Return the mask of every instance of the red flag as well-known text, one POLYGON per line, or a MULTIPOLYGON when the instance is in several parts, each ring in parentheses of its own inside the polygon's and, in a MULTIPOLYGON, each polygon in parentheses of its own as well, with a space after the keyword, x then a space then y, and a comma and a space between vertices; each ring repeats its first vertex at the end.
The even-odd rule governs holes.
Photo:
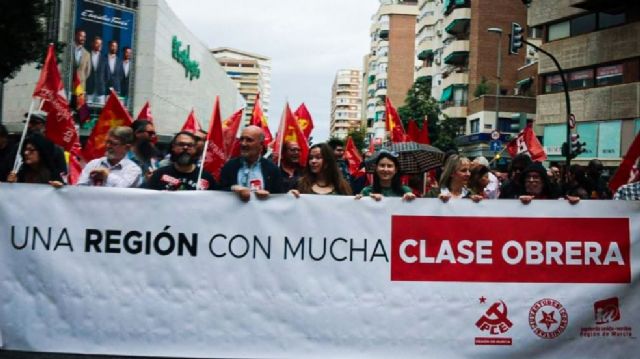
POLYGON ((109 96, 97 122, 92 131, 88 139, 83 152, 86 161, 101 157, 105 155, 105 143, 107 139, 108 131, 112 128, 120 126, 131 126, 132 119, 128 112, 119 100, 117 95, 111 88, 109 96))
POLYGON ((614 194, 620 186, 640 180, 640 174, 637 165, 638 158, 640 158, 640 133, 638 133, 635 138, 624 157, 622 162, 609 183, 609 187, 614 194))
POLYGON ((388 96, 387 98, 386 96, 385 103, 386 130, 389 132, 392 142, 405 142, 407 137, 406 135, 399 116, 396 110, 393 106, 388 96))
POLYGON ((273 158, 276 163, 281 158, 281 154, 284 143, 289 142, 296 142, 300 148, 300 153, 299 164, 304 167, 306 164, 309 148, 306 138, 303 132, 290 109, 288 103, 286 103, 277 135, 274 144, 273 158))
POLYGON ((428 127, 428 122, 425 116, 425 120, 423 122, 422 128, 420 131, 419 136, 417 142, 423 144, 430 144, 429 132, 428 127))
POLYGON ((77 183, 83 168, 78 158, 80 151, 80 147, 78 147, 77 150, 74 150, 75 153, 69 153, 68 162, 68 170, 67 183, 72 185, 77 183))
POLYGON ((312 130, 313 130, 314 126, 312 118, 305 104, 303 102, 297 109, 294 113, 294 115, 299 126, 303 132, 306 139, 308 139, 312 130))
POLYGON ((258 94, 255 101, 251 120, 251 124, 259 127, 263 129, 265 135, 265 139, 264 143, 266 147, 273 141, 273 137, 268 126, 268 123, 260 104, 259 98, 259 94, 258 94))
POLYGON ((149 101, 147 101, 139 113, 136 119, 137 120, 145 120, 153 123, 153 117, 151 112, 150 107, 149 101))
POLYGON ((354 177, 358 177, 365 173, 360 171, 360 166, 362 162, 362 157, 355 145, 351 137, 352 136, 348 136, 345 146, 344 155, 344 159, 347 161, 349 173, 354 177))
POLYGON ((41 71, 39 80, 32 96, 41 98, 44 101, 41 109, 47 113, 47 118, 45 130, 46 136, 54 143, 62 147, 67 151, 77 150, 79 147, 79 139, 71 111, 65 95, 60 73, 56 61, 53 44, 49 46, 44 66, 41 71))
POLYGON ((78 116, 79 123, 84 123, 90 120, 90 111, 85 99, 85 91, 82 85, 77 71, 74 71, 73 80, 73 95, 75 102, 75 110, 78 116))
POLYGON ((415 120, 411 119, 410 118, 408 125, 408 133, 407 135, 409 140, 415 142, 419 142, 420 133, 420 129, 419 129, 415 120))
POLYGON ((519 133, 517 137, 512 140, 507 144, 506 148, 512 158, 521 153, 528 153, 532 160, 540 162, 546 160, 547 156, 542 146, 535 135, 535 134, 531 125, 527 125, 524 130, 519 133))
POLYGON ((202 127, 199 122, 195 116, 194 110, 192 109, 184 123, 181 129, 181 131, 185 131, 190 132, 195 134, 196 132, 201 131, 202 127))
POLYGON ((224 121, 222 123, 222 131, 225 155, 227 159, 231 158, 232 152, 236 139, 236 135, 242 121, 243 110, 241 109, 237 111, 224 121))
POLYGON ((210 122, 209 130, 207 135, 205 157, 203 161, 203 168, 214 176, 218 181, 219 179, 221 170, 226 161, 224 146, 222 124, 219 101, 219 96, 216 96, 216 100, 210 122))

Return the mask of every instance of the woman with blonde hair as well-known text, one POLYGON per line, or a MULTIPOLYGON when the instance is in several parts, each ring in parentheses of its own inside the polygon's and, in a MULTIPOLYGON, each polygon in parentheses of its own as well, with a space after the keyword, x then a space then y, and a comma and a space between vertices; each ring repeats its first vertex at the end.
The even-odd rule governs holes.
POLYGON ((445 163, 443 169, 440 179, 440 187, 432 189, 427 196, 433 198, 440 198, 443 202, 447 202, 450 198, 470 198, 476 201, 481 200, 483 196, 475 195, 467 188, 470 176, 470 162, 468 158, 455 154, 450 156, 445 163))

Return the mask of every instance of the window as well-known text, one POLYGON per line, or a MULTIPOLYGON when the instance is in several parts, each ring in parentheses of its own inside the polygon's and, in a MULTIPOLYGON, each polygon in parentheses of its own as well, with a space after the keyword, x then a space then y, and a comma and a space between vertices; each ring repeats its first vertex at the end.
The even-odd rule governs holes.
POLYGON ((479 119, 475 119, 470 121, 470 133, 479 133, 479 119))
POLYGON ((623 24, 626 22, 626 18, 625 13, 616 14, 598 13, 599 21, 598 28, 603 29, 623 24))
POLYGON ((575 18, 570 21, 570 27, 571 31, 570 32, 571 36, 575 36, 595 31, 596 29, 596 13, 591 13, 593 14, 589 14, 575 18))
POLYGON ((519 119, 503 118, 499 118, 496 130, 497 130, 501 132, 515 132, 519 131, 517 129, 519 125, 519 119))
POLYGON ((548 31, 548 41, 552 41, 568 37, 570 36, 570 22, 568 21, 555 24, 549 26, 548 31))
POLYGON ((547 75, 545 78, 545 93, 549 93, 563 91, 564 89, 561 76, 558 74, 554 75, 547 75))
POLYGON ((582 70, 574 71, 569 74, 569 79, 568 84, 569 90, 580 89, 584 88, 593 87, 594 81, 594 75, 592 69, 588 69, 586 70, 582 70))
POLYGON ((596 85, 599 86, 619 84, 623 83, 623 64, 607 66, 598 67, 596 70, 596 85))

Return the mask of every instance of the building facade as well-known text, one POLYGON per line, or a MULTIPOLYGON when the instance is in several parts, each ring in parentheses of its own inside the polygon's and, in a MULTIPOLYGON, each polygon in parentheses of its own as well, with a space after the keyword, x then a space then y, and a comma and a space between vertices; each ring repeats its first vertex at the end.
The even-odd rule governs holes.
POLYGON ((362 126, 361 114, 362 108, 362 100, 360 96, 362 89, 362 76, 360 70, 339 70, 336 74, 332 88, 330 130, 330 136, 345 139, 350 131, 360 129, 362 126))
POLYGON ((366 116, 368 136, 379 139, 385 139, 385 100, 388 96, 395 108, 403 105, 408 91, 411 87, 414 79, 413 75, 415 50, 415 29, 417 10, 417 1, 385 0, 380 0, 380 6, 377 12, 373 15, 370 32, 371 36, 371 47, 370 52, 366 57, 364 73, 366 92, 363 96, 366 116))
POLYGON ((242 96, 246 104, 245 117, 246 121, 250 120, 257 94, 260 93, 260 102, 263 111, 268 117, 271 93, 271 59, 265 56, 226 47, 212 49, 211 51, 232 80, 235 81, 242 96))
MULTIPOLYGON (((103 52, 106 52, 107 42, 119 33, 100 21, 112 22, 113 13, 119 11, 132 14, 128 28, 132 35, 128 44, 132 49, 133 56, 131 61, 129 91, 124 100, 132 115, 136 115, 146 102, 150 102, 157 133, 165 139, 178 132, 192 108, 203 126, 208 126, 216 96, 220 96, 221 112, 223 117, 228 116, 242 105, 237 101, 240 95, 235 84, 211 54, 208 47, 181 22, 164 0, 119 1, 80 0, 61 0, 54 15, 57 25, 57 40, 69 44, 68 50, 61 55, 60 69, 67 89, 69 89, 72 76, 72 50, 75 31, 81 26, 79 19, 87 15, 97 27, 95 33, 104 38, 103 52)), ((4 85, 4 98, 13 100, 3 102, 2 115, 3 123, 13 132, 22 131, 23 114, 28 110, 32 93, 39 76, 39 71, 33 66, 25 66, 14 79, 4 85)), ((87 135, 91 128, 81 128, 81 135, 87 135)), ((85 48, 91 47, 88 29, 85 48)), ((92 108, 95 116, 100 110, 100 106, 92 108)), ((117 54, 122 53, 122 46, 117 54)))
MULTIPOLYGON (((615 0, 604 1, 584 0, 534 0, 529 8, 528 23, 530 27, 537 27, 542 30, 543 40, 542 48, 555 56, 567 75, 571 110, 577 122, 576 129, 581 142, 586 142, 586 152, 574 159, 572 163, 585 164, 594 157, 600 160, 607 166, 617 166, 640 129, 640 5, 637 1, 615 0)), ((561 147, 567 138, 566 105, 562 82, 558 70, 550 58, 540 55, 538 72, 537 123, 542 129, 544 147, 551 160, 562 160, 561 147)))

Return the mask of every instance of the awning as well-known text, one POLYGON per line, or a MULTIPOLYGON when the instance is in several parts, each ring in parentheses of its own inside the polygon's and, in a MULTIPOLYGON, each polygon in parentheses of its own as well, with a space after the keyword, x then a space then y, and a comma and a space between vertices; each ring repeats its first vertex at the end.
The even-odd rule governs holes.
POLYGON ((469 18, 457 18, 452 21, 445 29, 446 32, 451 34, 455 34, 464 32, 465 29, 470 20, 469 18))
POLYGON ((432 79, 432 76, 421 76, 416 79, 416 82, 429 81, 432 79))
POLYGON ((523 79, 516 82, 516 85, 519 87, 527 87, 531 85, 533 81, 534 80, 530 77, 523 79))
POLYGON ((419 53, 418 55, 418 59, 423 61, 427 59, 431 56, 433 55, 433 50, 429 49, 428 50, 424 50, 419 53))
POLYGON ((375 75, 370 75, 368 79, 368 84, 372 84, 375 80, 375 75))
POLYGON ((389 30, 381 30, 379 33, 379 38, 382 39, 387 39, 389 35, 389 30))
POLYGON ((454 64, 462 62, 468 56, 469 52, 467 51, 455 51, 450 54, 444 59, 444 63, 447 64, 454 64))
POLYGON ((453 85, 448 87, 443 90, 442 95, 440 99, 440 102, 445 102, 449 101, 452 97, 453 93, 453 85))

